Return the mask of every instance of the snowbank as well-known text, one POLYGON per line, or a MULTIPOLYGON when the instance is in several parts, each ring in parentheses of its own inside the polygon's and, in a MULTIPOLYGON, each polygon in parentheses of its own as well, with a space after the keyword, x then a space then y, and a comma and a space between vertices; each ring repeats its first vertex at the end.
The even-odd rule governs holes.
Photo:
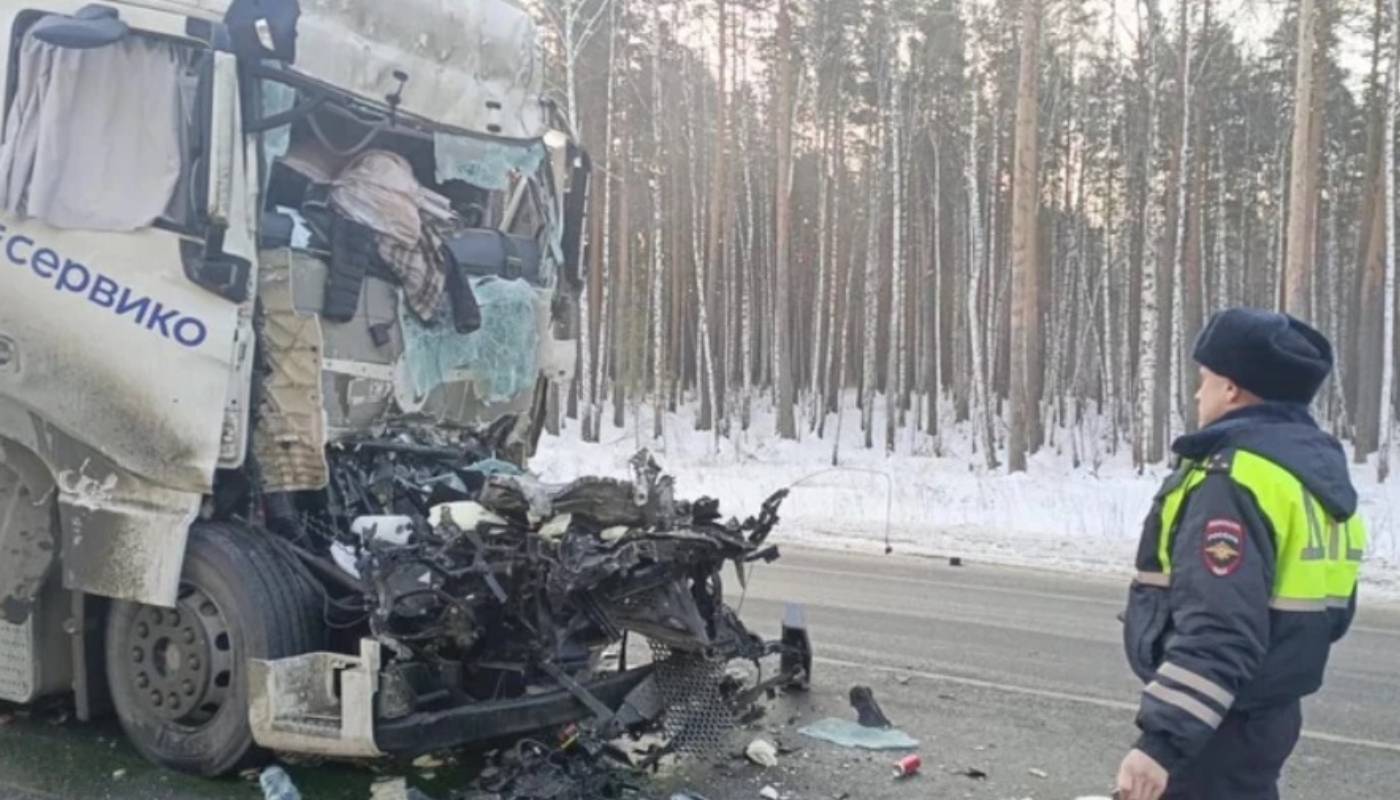
MULTIPOLYGON (((772 417, 756 413, 750 433, 736 440, 716 440, 712 434, 693 430, 693 411, 668 416, 663 440, 651 440, 649 414, 641 430, 612 428, 606 421, 601 443, 582 443, 576 421, 560 437, 546 437, 532 466, 548 481, 564 481, 581 474, 627 475, 627 461, 640 447, 650 448, 665 469, 676 476, 681 497, 715 496, 729 514, 750 513, 776 489, 793 487, 774 541, 830 548, 882 549, 887 539, 896 552, 966 558, 1001 564, 1061 570, 1129 574, 1142 520, 1165 471, 1163 467, 1138 475, 1126 451, 1113 454, 1093 452, 1094 435, 1073 440, 1064 432, 1031 461, 1029 473, 1013 475, 985 470, 985 458, 972 452, 966 430, 952 428, 941 446, 905 431, 899 435, 895 454, 884 454, 882 424, 877 420, 876 450, 865 450, 856 414, 846 412, 838 467, 831 467, 834 419, 828 421, 827 440, 782 441, 775 436, 772 417), (1071 456, 1079 442, 1079 467, 1071 456)), ((1374 467, 1355 470, 1372 539, 1362 587, 1367 596, 1400 600, 1400 540, 1394 530, 1400 508, 1400 476, 1383 486, 1376 484, 1374 467)))

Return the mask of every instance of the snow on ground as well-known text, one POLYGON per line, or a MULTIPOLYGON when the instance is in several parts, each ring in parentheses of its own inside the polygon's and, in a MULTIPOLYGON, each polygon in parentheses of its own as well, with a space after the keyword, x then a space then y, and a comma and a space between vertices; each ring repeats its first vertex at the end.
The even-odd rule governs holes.
MULTIPOLYGON (((645 413, 642 427, 614 428, 606 421, 601 443, 582 443, 576 421, 558 437, 546 437, 532 466, 545 480, 562 482, 583 474, 628 475, 627 461, 638 449, 649 448, 666 471, 676 477, 679 497, 714 496, 728 515, 749 515, 777 489, 792 488, 773 541, 837 549, 883 549, 887 540, 896 553, 958 557, 992 563, 1069 571, 1128 575, 1131 571, 1141 523, 1166 469, 1162 466, 1138 475, 1126 450, 1113 454, 1093 452, 1099 437, 1058 432, 1053 444, 1032 458, 1028 473, 1013 475, 985 469, 985 457, 972 452, 965 430, 953 429, 941 448, 926 437, 913 438, 908 430, 900 433, 894 455, 884 454, 883 426, 877 413, 875 450, 864 449, 857 412, 846 411, 838 467, 831 467, 835 417, 828 419, 827 440, 784 441, 773 435, 774 419, 756 411, 750 432, 737 439, 716 441, 712 433, 693 430, 693 409, 667 416, 663 439, 651 439, 651 414, 645 413), (1075 468, 1074 443, 1079 442, 1079 466, 1075 468)), ((1383 486, 1376 483, 1374 466, 1353 469, 1372 539, 1362 587, 1367 596, 1400 601, 1400 475, 1383 486)))

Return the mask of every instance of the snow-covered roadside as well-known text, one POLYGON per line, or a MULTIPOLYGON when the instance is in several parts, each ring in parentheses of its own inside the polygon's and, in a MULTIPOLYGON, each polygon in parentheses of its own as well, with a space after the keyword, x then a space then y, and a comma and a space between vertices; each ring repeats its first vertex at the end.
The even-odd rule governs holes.
MULTIPOLYGON (((901 435, 896 454, 863 449, 857 419, 846 419, 839 467, 831 468, 831 440, 782 441, 771 435, 772 420, 757 415, 751 433, 742 441, 715 441, 711 434, 694 431, 689 412, 668 418, 664 440, 654 441, 635 430, 606 428, 600 444, 582 443, 576 425, 558 437, 546 437, 532 466, 548 481, 566 481, 581 474, 627 475, 627 461, 640 447, 650 448, 666 471, 676 476, 681 497, 715 496, 728 514, 750 514, 775 490, 792 487, 774 541, 841 549, 883 549, 887 537, 897 553, 965 557, 991 563, 1060 570, 1120 574, 1130 573, 1141 522, 1163 473, 1160 468, 1138 476, 1125 452, 1098 459, 1081 449, 1081 466, 1076 469, 1063 441, 1060 453, 1049 447, 1033 458, 1028 474, 988 473, 956 431, 948 437, 943 457, 933 456, 933 443, 901 435)), ((1400 601, 1400 540, 1394 529, 1400 518, 1400 480, 1378 486, 1373 468, 1360 467, 1355 473, 1372 539, 1362 587, 1366 595, 1400 601)))

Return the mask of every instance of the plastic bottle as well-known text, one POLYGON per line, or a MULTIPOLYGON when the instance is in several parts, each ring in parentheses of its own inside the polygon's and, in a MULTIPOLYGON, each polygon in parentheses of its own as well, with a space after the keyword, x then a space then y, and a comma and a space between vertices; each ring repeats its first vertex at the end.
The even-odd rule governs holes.
POLYGON ((300 793, 285 770, 275 765, 264 770, 260 776, 260 784, 265 800, 302 800, 300 793))

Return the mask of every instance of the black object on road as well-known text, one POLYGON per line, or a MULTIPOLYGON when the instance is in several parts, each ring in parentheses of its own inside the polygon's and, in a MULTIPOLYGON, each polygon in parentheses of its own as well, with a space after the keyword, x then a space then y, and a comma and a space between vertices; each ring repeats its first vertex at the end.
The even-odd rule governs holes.
POLYGON ((856 686, 850 690, 850 704, 855 708, 858 714, 858 722, 862 727, 873 728, 892 728, 893 724, 884 713, 875 699, 873 691, 870 687, 856 686))

